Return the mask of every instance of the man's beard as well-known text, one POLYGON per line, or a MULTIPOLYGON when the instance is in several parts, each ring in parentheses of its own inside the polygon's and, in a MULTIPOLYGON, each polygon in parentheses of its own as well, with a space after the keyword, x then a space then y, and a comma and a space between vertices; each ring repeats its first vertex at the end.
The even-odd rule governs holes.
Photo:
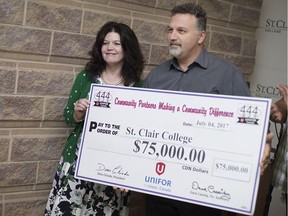
POLYGON ((169 54, 176 58, 181 54, 181 48, 170 48, 169 46, 169 54))

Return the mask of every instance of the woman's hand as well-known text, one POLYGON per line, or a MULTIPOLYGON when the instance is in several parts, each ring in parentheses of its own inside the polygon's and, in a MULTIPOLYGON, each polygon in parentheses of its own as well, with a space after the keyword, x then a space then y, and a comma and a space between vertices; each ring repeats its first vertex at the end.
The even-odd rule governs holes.
POLYGON ((74 119, 76 122, 80 122, 83 121, 88 107, 89 107, 90 103, 89 99, 83 98, 75 102, 74 107, 74 116, 73 114, 74 119))

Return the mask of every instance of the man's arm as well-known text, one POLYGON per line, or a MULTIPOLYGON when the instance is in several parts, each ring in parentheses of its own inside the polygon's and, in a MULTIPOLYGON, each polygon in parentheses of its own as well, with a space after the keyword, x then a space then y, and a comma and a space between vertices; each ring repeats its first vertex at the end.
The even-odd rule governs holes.
POLYGON ((270 120, 276 123, 285 123, 287 119, 287 109, 288 105, 287 104, 288 90, 288 86, 283 84, 277 86, 282 96, 282 99, 279 100, 273 104, 272 103, 270 115, 270 120))

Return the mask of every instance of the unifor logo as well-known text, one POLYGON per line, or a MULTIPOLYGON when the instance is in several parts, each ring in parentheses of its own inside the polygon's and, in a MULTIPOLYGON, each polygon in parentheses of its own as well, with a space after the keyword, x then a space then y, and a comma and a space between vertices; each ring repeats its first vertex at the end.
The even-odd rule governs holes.
POLYGON ((159 175, 163 174, 165 171, 165 169, 166 165, 162 162, 158 162, 156 165, 156 173, 159 175))

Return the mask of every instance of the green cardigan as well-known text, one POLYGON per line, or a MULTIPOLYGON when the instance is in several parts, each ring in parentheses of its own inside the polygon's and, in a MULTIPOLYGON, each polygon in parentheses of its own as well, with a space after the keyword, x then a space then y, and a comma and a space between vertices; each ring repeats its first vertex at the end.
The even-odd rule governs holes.
MULTIPOLYGON (((68 162, 72 164, 75 158, 76 147, 77 141, 78 140, 83 128, 84 123, 83 121, 78 123, 74 120, 73 116, 74 112, 74 105, 76 101, 82 98, 88 98, 88 95, 90 91, 91 84, 93 83, 100 84, 100 83, 99 79, 92 83, 90 76, 88 76, 87 72, 84 70, 79 73, 76 78, 72 87, 66 108, 64 110, 64 115, 65 121, 69 127, 74 127, 74 129, 71 133, 67 139, 65 147, 62 153, 63 158, 64 162, 68 162)), ((137 87, 141 87, 143 86, 143 82, 138 82, 140 83, 136 83, 132 86, 137 87)))

